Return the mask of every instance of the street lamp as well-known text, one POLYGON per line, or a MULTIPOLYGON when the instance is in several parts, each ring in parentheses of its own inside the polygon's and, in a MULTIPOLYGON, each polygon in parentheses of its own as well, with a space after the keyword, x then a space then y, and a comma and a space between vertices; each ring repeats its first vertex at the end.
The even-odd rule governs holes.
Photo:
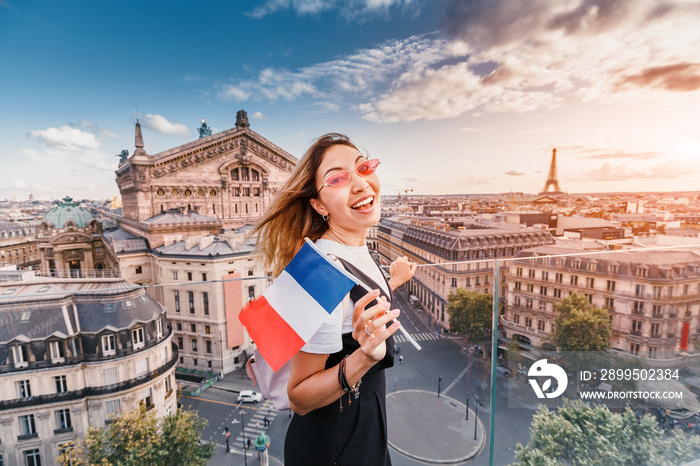
POLYGON ((438 378, 438 384, 437 395, 438 399, 440 397, 441 387, 441 382, 442 378, 440 375, 438 378))
POLYGON ((247 445, 247 441, 245 436, 244 427, 243 416, 244 414, 239 404, 239 411, 241 419, 241 426, 243 441, 243 448, 244 464, 247 466, 247 451, 246 453, 247 445))

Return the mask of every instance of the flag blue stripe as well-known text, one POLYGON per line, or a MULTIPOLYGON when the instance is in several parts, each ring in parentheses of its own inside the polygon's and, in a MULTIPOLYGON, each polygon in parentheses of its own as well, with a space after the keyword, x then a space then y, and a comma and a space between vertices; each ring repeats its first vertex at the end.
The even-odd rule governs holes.
POLYGON ((284 270, 293 277, 296 282, 330 314, 356 284, 344 274, 329 260, 319 254, 316 249, 306 242, 284 270))

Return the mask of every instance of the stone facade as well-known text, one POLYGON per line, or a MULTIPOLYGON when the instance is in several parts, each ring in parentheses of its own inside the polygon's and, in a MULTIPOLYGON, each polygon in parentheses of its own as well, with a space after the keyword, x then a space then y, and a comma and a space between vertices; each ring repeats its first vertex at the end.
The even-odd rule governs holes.
POLYGON ((163 307, 131 283, 118 279, 68 279, 26 277, 21 281, 0 283, 0 294, 4 298, 0 304, 0 407, 0 456, 5 464, 24 465, 27 455, 39 457, 42 464, 54 464, 62 444, 85 436, 89 427, 103 427, 115 415, 136 409, 141 405, 161 416, 174 412, 177 406, 174 367, 178 357, 177 347, 172 345, 172 331, 163 307))
POLYGON ((149 155, 144 151, 140 125, 136 126, 136 152, 118 166, 116 180, 121 193, 124 218, 142 222, 162 212, 175 208, 185 208, 222 221, 224 227, 237 227, 253 222, 263 214, 273 197, 290 174, 297 162, 296 158, 250 129, 244 110, 238 114, 236 127, 154 155, 149 155))
POLYGON ((611 348, 649 359, 662 359, 676 357, 679 351, 689 350, 700 338, 700 256, 690 251, 617 251, 610 253, 575 255, 584 251, 552 246, 546 246, 524 251, 522 255, 530 258, 514 261, 508 266, 506 314, 501 317, 501 324, 508 336, 538 347, 549 343, 549 337, 555 329, 555 305, 574 292, 585 296, 593 306, 607 310, 613 329, 611 348))
MULTIPOLYGON (((378 232, 378 250, 388 263, 401 256, 407 256, 409 260, 419 264, 415 276, 406 285, 410 294, 418 298, 420 305, 430 313, 437 326, 449 329, 449 315, 445 312, 448 294, 460 287, 473 291, 488 293, 493 292, 494 280, 493 259, 513 257, 523 249, 554 242, 550 233, 543 230, 502 223, 497 224, 462 222, 460 227, 454 228, 436 218, 394 217, 380 220, 378 232), (429 267, 419 267, 423 264, 435 264, 429 267)), ((505 283, 503 273, 500 282, 505 283)), ((505 284, 500 291, 505 293, 505 284)))

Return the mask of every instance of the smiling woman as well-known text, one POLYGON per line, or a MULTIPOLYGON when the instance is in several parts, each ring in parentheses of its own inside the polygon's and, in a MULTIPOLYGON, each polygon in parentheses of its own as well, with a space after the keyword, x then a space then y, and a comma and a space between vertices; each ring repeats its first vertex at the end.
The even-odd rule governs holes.
MULTIPOLYGON (((369 228, 378 222, 380 215, 380 183, 376 173, 380 161, 366 158, 346 136, 333 133, 320 137, 306 153, 254 232, 259 234, 258 247, 266 263, 277 276, 302 246, 305 236, 315 241, 320 250, 336 258, 350 272, 374 290, 366 294, 359 285, 346 297, 300 351, 292 358, 287 391, 291 408, 297 414, 290 423, 285 442, 285 466, 370 465, 383 466, 391 464, 387 446, 388 439, 385 403, 385 369, 393 366, 393 333, 400 327, 398 322, 391 322, 399 315, 399 310, 389 311, 393 289, 410 279, 416 269, 405 260, 395 263, 392 281, 386 280, 370 255, 364 240, 369 228)), ((290 295, 289 300, 300 299, 290 295)))

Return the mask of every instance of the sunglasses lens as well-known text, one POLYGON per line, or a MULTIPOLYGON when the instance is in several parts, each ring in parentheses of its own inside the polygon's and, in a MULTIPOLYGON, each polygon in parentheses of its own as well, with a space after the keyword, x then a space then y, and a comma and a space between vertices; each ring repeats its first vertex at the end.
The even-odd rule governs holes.
POLYGON ((332 187, 341 187, 345 185, 349 182, 350 176, 350 172, 339 172, 332 175, 325 179, 326 184, 332 187))
POLYGON ((363 176, 373 174, 379 164, 380 163, 378 159, 371 159, 373 160, 368 160, 359 164, 356 169, 359 174, 363 176))

